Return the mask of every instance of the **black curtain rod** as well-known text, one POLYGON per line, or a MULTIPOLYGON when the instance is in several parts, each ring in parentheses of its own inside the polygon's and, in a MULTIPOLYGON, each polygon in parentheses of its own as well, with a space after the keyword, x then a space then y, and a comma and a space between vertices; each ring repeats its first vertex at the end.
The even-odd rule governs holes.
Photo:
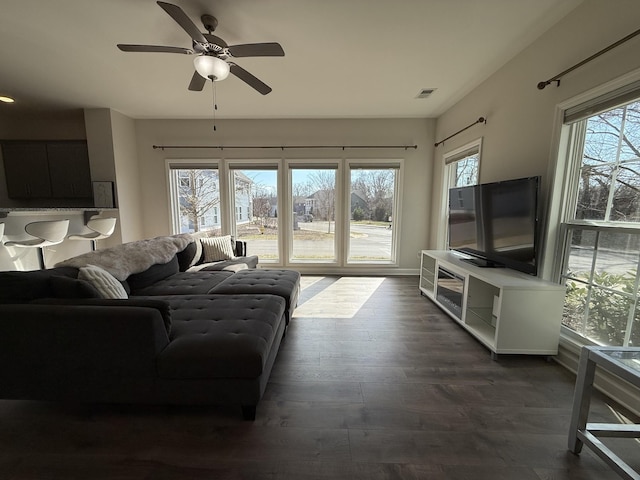
POLYGON ((484 117, 479 117, 479 119, 475 122, 467 126, 453 134, 440 141, 435 143, 433 147, 437 147, 442 144, 443 144, 448 140, 452 138, 466 130, 479 123, 486 123, 486 118, 484 117))
POLYGON ((557 75, 546 81, 539 82, 536 87, 541 90, 551 83, 556 81, 556 86, 560 86, 560 79, 567 74, 589 62, 613 49, 640 34, 640 29, 637 30, 618 41, 601 50, 593 55, 573 66, 557 75))
POLYGON ((163 150, 168 149, 218 149, 222 150, 229 149, 278 149, 282 150, 289 149, 364 149, 402 149, 406 150, 411 149, 417 149, 417 145, 349 145, 341 146, 319 145, 311 145, 289 146, 285 145, 279 146, 243 146, 239 145, 221 146, 176 145, 153 145, 153 149, 159 149, 163 150))

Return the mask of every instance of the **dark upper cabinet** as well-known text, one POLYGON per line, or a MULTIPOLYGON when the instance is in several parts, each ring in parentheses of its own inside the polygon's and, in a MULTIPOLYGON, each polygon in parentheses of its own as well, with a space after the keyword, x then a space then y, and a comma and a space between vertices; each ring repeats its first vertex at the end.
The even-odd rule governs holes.
POLYGON ((89 162, 87 147, 86 142, 57 142, 47 144, 47 155, 52 194, 53 198, 90 198, 92 195, 89 162))
POLYGON ((2 153, 6 177, 8 196, 12 198, 91 198, 91 181, 87 145, 85 141, 11 141, 2 143, 2 153))
POLYGON ((42 142, 2 143, 2 151, 5 170, 8 194, 9 198, 36 198, 51 197, 51 189, 46 144, 42 142))

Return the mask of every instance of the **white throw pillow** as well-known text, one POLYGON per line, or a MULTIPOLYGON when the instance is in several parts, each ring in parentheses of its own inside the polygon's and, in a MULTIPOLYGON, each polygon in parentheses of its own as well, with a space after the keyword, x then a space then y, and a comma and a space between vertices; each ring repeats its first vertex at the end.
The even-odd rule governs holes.
POLYGON ((235 258, 231 242, 231 238, 230 234, 225 236, 201 238, 201 242, 203 247, 204 257, 204 263, 214 262, 224 260, 233 259, 235 258))
POLYGON ((93 285, 103 298, 108 299, 127 299, 128 296, 123 286, 115 277, 105 270, 94 265, 88 265, 79 269, 78 279, 86 281, 93 285))

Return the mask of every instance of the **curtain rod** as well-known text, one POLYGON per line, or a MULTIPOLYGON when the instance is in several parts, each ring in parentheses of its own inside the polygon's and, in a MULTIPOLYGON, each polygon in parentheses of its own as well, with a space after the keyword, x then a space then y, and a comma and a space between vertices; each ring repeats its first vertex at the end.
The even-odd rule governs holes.
POLYGON ((406 150, 411 149, 417 149, 417 145, 346 145, 342 146, 322 145, 293 145, 271 146, 250 146, 232 145, 228 146, 187 145, 153 145, 153 149, 159 149, 163 150, 170 149, 218 149, 222 150, 229 149, 278 149, 282 150, 289 149, 366 149, 402 149, 406 150))
POLYGON ((475 122, 467 126, 453 134, 440 141, 435 143, 433 147, 437 147, 442 144, 443 144, 448 140, 477 124, 480 123, 486 123, 486 118, 484 117, 479 117, 479 119, 475 122))
POLYGON ((640 34, 640 28, 620 40, 612 44, 589 57, 575 65, 546 81, 539 82, 536 87, 541 90, 551 83, 556 81, 556 86, 560 86, 560 79, 567 74, 589 62, 613 49, 640 34))

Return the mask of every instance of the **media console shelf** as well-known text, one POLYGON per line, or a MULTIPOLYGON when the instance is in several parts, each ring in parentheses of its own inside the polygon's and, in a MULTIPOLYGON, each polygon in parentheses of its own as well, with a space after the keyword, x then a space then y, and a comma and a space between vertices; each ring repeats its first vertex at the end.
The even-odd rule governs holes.
POLYGON ((482 268, 463 261, 464 257, 450 251, 437 251, 423 250, 421 256, 420 291, 490 350, 494 356, 498 354, 518 354, 557 355, 565 291, 565 287, 506 268, 482 268))

